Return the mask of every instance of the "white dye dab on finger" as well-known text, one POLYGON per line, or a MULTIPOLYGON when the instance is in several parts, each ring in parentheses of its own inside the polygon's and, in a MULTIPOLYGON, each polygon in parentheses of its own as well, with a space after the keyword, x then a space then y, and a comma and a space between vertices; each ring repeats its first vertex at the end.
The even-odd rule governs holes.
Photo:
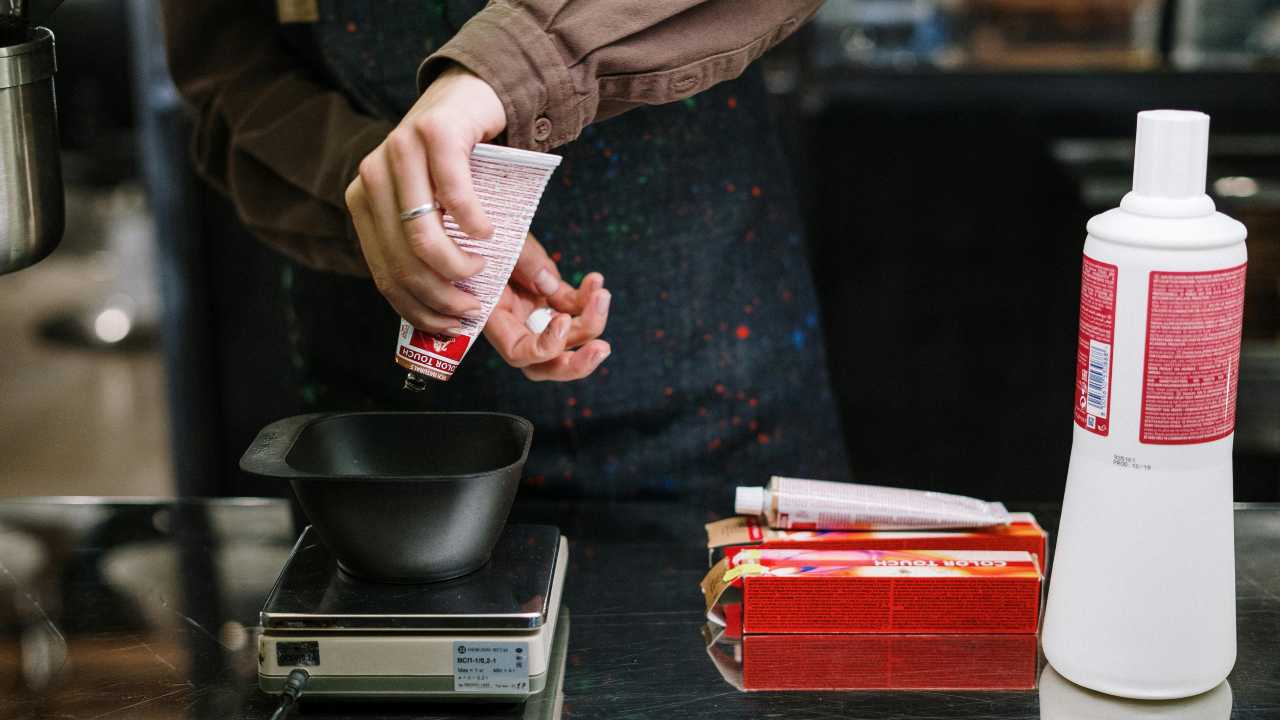
POLYGON ((555 312, 550 307, 541 307, 531 312, 526 321, 526 327, 532 332, 536 334, 542 333, 550 323, 554 316, 555 312))

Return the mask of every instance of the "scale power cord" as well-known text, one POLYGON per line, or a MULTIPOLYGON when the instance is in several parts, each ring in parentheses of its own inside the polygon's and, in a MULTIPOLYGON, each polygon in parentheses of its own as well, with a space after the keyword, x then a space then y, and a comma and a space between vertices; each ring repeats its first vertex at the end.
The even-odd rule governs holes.
POLYGON ((301 696, 309 680, 309 674, 305 669, 297 668, 289 673, 284 683, 279 704, 269 720, 283 720, 287 718, 301 696))

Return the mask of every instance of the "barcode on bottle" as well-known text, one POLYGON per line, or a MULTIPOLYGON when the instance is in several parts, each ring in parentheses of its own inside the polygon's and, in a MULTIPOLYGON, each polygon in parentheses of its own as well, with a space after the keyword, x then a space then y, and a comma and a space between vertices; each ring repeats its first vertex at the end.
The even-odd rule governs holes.
POLYGON ((1108 384, 1111 347, 1109 343, 1103 343, 1090 339, 1089 348, 1087 386, 1087 405, 1086 410, 1088 415, 1103 418, 1107 418, 1108 396, 1108 384))

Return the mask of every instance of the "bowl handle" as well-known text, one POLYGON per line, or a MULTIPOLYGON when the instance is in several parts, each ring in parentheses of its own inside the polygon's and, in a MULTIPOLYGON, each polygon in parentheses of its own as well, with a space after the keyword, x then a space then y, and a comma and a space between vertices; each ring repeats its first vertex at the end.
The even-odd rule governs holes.
POLYGON ((240 469, 246 472, 265 477, 286 478, 302 477, 304 474, 291 467, 286 461, 288 453, 303 430, 315 421, 329 415, 329 413, 314 413, 290 417, 276 421, 262 429, 241 458, 239 464, 240 469))

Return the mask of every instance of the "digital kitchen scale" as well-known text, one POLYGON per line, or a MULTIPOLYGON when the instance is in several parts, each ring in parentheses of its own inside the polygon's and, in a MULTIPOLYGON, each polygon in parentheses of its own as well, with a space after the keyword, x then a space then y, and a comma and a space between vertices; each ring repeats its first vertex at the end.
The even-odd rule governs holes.
POLYGON ((268 693, 279 693, 289 672, 300 667, 310 675, 303 697, 472 699, 521 701, 541 692, 554 672, 553 645, 561 646, 556 653, 563 660, 566 631, 560 612, 568 545, 555 526, 509 525, 498 540, 489 563, 474 573, 453 580, 415 585, 384 584, 358 580, 344 573, 311 527, 303 531, 260 614, 259 686, 268 693))

